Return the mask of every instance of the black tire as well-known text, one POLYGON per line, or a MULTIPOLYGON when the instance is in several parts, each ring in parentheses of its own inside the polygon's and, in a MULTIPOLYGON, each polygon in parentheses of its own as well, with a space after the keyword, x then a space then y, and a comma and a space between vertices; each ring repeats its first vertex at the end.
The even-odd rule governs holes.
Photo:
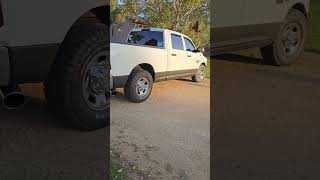
POLYGON ((280 30, 275 39, 274 43, 268 46, 261 48, 261 54, 264 60, 264 63, 272 65, 282 66, 283 65, 290 65, 296 62, 300 58, 303 51, 306 37, 307 29, 307 20, 304 14, 298 10, 292 9, 288 14, 285 20, 281 26, 280 30), (298 36, 298 38, 293 38, 295 32, 298 36), (290 28, 292 28, 291 32, 292 36, 289 36, 290 32, 290 28), (288 42, 293 41, 295 42, 288 42))
POLYGON ((110 87, 109 80, 110 66, 109 51, 108 28, 106 25, 99 23, 93 24, 83 24, 72 27, 61 46, 51 70, 47 79, 45 82, 45 87, 44 91, 48 101, 49 108, 62 118, 70 120, 75 126, 85 130, 94 130, 109 125, 110 115, 109 117, 110 104, 109 91, 110 87), (95 83, 100 86, 99 93, 96 97, 87 97, 87 91, 91 90, 93 82, 92 77, 93 66, 100 71, 94 71, 96 76, 93 78, 100 78, 102 83, 95 83), (93 106, 98 100, 99 95, 99 108, 93 106), (87 70, 90 64, 91 69, 87 70), (103 88, 106 92, 101 92, 103 88), (90 81, 90 83, 84 83, 90 81))
POLYGON ((151 74, 147 71, 139 67, 138 67, 134 69, 129 76, 125 86, 124 89, 125 94, 128 99, 132 102, 137 103, 143 102, 143 101, 147 100, 151 93, 153 86, 153 78, 151 74), (145 82, 149 83, 145 85, 149 88, 148 89, 144 94, 142 89, 141 91, 138 90, 139 88, 137 84, 138 82, 142 82, 145 83, 145 82), (140 95, 139 92, 142 92, 140 95))
POLYGON ((206 66, 203 64, 201 64, 197 72, 193 77, 192 75, 192 81, 195 82, 202 82, 206 77, 206 66))

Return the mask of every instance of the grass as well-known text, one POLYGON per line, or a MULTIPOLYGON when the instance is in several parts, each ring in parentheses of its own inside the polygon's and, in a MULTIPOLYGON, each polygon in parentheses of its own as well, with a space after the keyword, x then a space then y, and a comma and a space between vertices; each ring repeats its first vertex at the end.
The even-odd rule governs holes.
POLYGON ((320 51, 320 22, 319 24, 320 18, 320 1, 318 0, 311 0, 310 9, 310 14, 309 29, 308 38, 306 44, 306 49, 311 50, 316 50, 320 51))
POLYGON ((127 173, 125 169, 126 168, 121 167, 115 160, 111 160, 111 166, 110 171, 111 169, 110 176, 110 180, 126 180, 127 178, 127 173))

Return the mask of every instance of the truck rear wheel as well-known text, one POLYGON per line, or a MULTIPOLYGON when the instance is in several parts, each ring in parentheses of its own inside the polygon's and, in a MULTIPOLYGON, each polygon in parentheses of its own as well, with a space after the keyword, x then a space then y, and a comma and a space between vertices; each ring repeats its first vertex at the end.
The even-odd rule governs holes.
POLYGON ((274 43, 266 47, 261 48, 261 53, 263 57, 266 64, 277 65, 279 66, 284 65, 290 65, 296 62, 300 57, 304 49, 304 45, 306 37, 307 27, 306 18, 304 14, 298 10, 292 9, 287 16, 283 24, 282 24, 279 32, 274 43))
POLYGON ((97 23, 95 24, 85 24, 73 26, 61 46, 55 62, 52 67, 51 71, 45 84, 45 93, 48 100, 49 107, 64 118, 70 120, 76 126, 86 130, 92 130, 104 127, 108 125, 110 116, 109 115, 110 102, 109 99, 109 78, 110 68, 108 32, 108 28, 105 24, 97 23))
POLYGON ((139 67, 137 68, 135 68, 131 73, 124 88, 124 91, 127 98, 131 101, 137 103, 143 102, 143 101, 147 100, 151 93, 153 85, 153 79, 151 74, 147 71, 139 67))

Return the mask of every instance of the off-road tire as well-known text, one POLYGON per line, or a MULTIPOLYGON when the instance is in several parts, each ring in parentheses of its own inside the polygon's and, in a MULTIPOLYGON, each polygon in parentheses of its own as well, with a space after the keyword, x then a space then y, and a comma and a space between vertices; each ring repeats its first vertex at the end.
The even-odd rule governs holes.
MULTIPOLYGON (((109 117, 110 104, 109 99, 109 94, 106 94, 108 105, 103 109, 97 110, 92 108, 85 102, 85 98, 83 97, 82 82, 84 75, 83 70, 91 60, 96 53, 106 53, 108 70, 110 69, 109 48, 108 31, 108 27, 101 23, 95 23, 91 24, 83 24, 72 27, 61 46, 47 79, 44 84, 45 86, 44 90, 48 103, 50 109, 59 117, 63 119, 68 120, 74 125, 85 130, 93 130, 105 127, 105 126, 109 125, 110 115, 109 117)), ((109 76, 107 76, 107 82, 109 82, 109 76)), ((109 88, 105 91, 109 93, 109 88)))
POLYGON ((192 81, 194 82, 198 82, 198 83, 203 81, 204 79, 205 81, 206 76, 205 78, 206 74, 205 75, 206 71, 206 68, 205 70, 206 66, 203 64, 201 64, 196 74, 192 76, 192 81), (204 72, 203 78, 200 78, 198 74, 199 72, 200 74, 199 70, 200 72, 203 68, 203 74, 204 72))
POLYGON ((138 103, 142 102, 148 99, 151 93, 153 85, 153 78, 151 74, 147 71, 139 67, 138 67, 134 69, 129 76, 124 88, 124 92, 126 96, 131 102, 138 103), (144 96, 143 97, 139 96, 136 89, 137 87, 136 83, 142 78, 146 78, 149 82, 149 88, 147 94, 144 96))
POLYGON ((294 63, 300 58, 303 51, 306 38, 307 28, 307 19, 305 15, 300 11, 295 9, 292 9, 288 14, 285 20, 282 24, 273 44, 272 44, 268 46, 260 48, 263 59, 263 60, 265 64, 281 66, 284 65, 290 65, 294 63), (300 40, 298 48, 296 49, 292 55, 288 56, 285 55, 285 51, 282 47, 284 42, 283 41, 283 34, 285 29, 289 23, 297 23, 301 29, 301 40, 300 40))

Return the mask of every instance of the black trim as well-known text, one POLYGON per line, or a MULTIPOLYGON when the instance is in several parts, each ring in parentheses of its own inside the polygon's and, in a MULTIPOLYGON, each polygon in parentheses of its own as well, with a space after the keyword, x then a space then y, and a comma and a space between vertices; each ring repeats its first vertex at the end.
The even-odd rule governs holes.
POLYGON ((159 73, 155 73, 155 82, 158 82, 166 80, 166 76, 167 72, 157 72, 159 73))
POLYGON ((186 77, 193 76, 195 73, 196 75, 196 73, 198 69, 189 69, 187 70, 183 70, 171 71, 167 72, 166 79, 166 80, 175 79, 186 77))
POLYGON ((39 45, 29 46, 13 47, 9 48, 10 59, 11 73, 11 83, 27 83, 40 82, 44 80, 47 76, 50 70, 51 65, 55 59, 57 53, 59 48, 59 44, 51 44, 47 45, 39 45))
POLYGON ((212 56, 218 55, 221 54, 228 52, 230 52, 240 50, 249 49, 253 47, 258 47, 258 48, 267 46, 268 45, 273 43, 273 40, 269 39, 265 40, 259 40, 246 43, 242 43, 236 44, 236 43, 232 45, 222 47, 212 48, 210 54, 212 56))
POLYGON ((213 55, 242 49, 256 47, 261 47, 272 43, 276 37, 276 36, 280 29, 282 23, 268 23, 264 24, 248 25, 217 28, 211 28, 211 54, 213 55))
POLYGON ((113 88, 119 88, 124 87, 127 81, 129 76, 127 75, 125 76, 114 76, 113 79, 113 88))

